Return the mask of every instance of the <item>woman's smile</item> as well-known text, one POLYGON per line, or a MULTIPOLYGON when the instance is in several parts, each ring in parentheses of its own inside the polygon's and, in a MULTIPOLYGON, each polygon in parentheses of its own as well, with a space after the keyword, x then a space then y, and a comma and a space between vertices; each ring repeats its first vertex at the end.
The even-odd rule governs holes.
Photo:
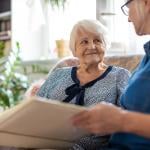
POLYGON ((94 54, 98 55, 98 53, 96 52, 87 52, 83 55, 96 55, 94 54))

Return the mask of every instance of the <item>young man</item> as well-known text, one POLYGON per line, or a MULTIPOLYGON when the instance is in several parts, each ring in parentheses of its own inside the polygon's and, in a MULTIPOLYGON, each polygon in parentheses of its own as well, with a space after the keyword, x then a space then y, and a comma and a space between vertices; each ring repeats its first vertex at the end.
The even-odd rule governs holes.
MULTIPOLYGON (((146 150, 150 149, 150 129, 149 131, 150 125, 150 91, 149 93, 150 87, 150 41, 144 45, 145 55, 141 63, 135 73, 131 77, 128 84, 126 90, 122 96, 121 100, 121 104, 123 109, 117 107, 111 104, 105 103, 99 104, 87 111, 82 112, 78 114, 72 118, 74 125, 78 127, 83 128, 93 133, 104 135, 108 134, 113 133, 111 138, 109 147, 103 149, 109 150, 113 149, 118 150, 128 149, 133 150, 146 150)), ((121 8, 124 14, 128 16, 128 21, 133 23, 137 35, 150 35, 150 0, 128 0, 121 8)))

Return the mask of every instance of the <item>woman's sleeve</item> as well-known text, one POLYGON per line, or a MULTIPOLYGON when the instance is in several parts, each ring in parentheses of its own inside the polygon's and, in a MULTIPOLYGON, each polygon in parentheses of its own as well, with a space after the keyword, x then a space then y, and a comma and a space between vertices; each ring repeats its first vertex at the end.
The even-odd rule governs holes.
POLYGON ((47 97, 49 90, 50 88, 51 90, 51 88, 55 82, 55 81, 57 78, 57 70, 53 72, 49 74, 49 75, 47 79, 40 88, 36 95, 40 97, 49 98, 47 97))
POLYGON ((128 83, 129 78, 131 74, 128 70, 122 68, 118 71, 117 76, 117 80, 116 78, 117 84, 117 104, 120 105, 120 98, 126 87, 128 83))

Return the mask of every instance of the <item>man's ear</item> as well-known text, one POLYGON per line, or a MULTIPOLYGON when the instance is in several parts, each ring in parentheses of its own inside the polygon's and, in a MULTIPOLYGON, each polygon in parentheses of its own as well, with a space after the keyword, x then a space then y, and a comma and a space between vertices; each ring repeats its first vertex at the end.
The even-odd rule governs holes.
POLYGON ((150 0, 143 0, 145 1, 145 5, 150 13, 150 0))

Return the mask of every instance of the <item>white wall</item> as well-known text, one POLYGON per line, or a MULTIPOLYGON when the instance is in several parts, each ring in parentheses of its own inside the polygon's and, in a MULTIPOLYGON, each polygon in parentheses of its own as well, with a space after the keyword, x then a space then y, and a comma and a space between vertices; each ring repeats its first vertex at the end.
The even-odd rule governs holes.
POLYGON ((53 57, 53 53, 55 48, 55 40, 63 38, 63 39, 68 40, 69 35, 72 27, 75 22, 83 18, 94 19, 96 18, 96 0, 69 0, 64 12, 59 10, 60 11, 54 11, 49 7, 47 8, 48 5, 44 5, 45 0, 12 0, 12 31, 13 49, 15 49, 15 41, 19 41, 21 49, 21 55, 24 60, 30 60, 45 59, 53 57), (42 19, 41 14, 39 8, 37 9, 36 10, 38 4, 35 5, 37 6, 31 9, 27 6, 27 2, 31 2, 33 1, 39 1, 43 4, 42 5, 44 16, 44 20, 42 19), (33 15, 34 17, 31 16, 33 15))

